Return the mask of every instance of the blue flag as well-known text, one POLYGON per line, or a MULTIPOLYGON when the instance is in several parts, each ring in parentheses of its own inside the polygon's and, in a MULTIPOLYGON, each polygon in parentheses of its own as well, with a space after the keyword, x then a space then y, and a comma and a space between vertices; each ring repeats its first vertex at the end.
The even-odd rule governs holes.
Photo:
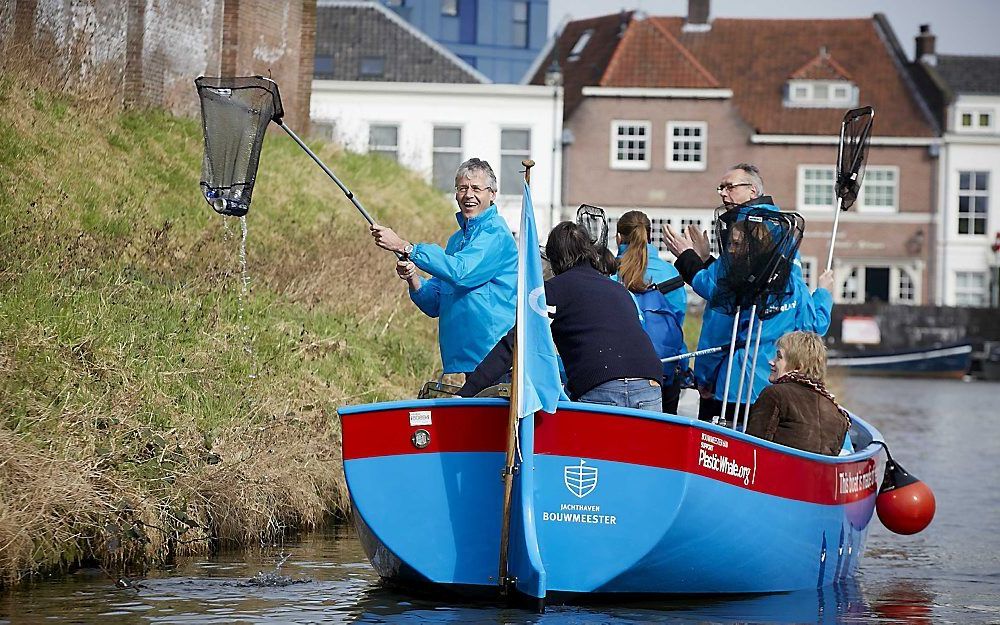
POLYGON ((519 261, 518 265, 516 334, 517 348, 517 378, 519 404, 518 413, 520 417, 528 416, 539 410, 554 412, 558 401, 564 395, 559 373, 557 356, 550 329, 537 232, 529 186, 525 182, 518 242, 519 261))

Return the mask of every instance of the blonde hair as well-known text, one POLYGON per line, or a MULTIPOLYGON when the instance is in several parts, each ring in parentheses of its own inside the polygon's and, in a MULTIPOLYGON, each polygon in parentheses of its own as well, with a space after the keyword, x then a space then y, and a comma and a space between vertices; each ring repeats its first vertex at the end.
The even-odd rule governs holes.
POLYGON ((628 248, 621 258, 618 269, 618 273, 621 284, 630 290, 636 292, 645 291, 649 286, 645 278, 648 262, 648 253, 647 246, 651 232, 651 223, 648 217, 640 211, 628 211, 621 216, 617 223, 616 230, 628 248))
POLYGON ((824 382, 826 371, 826 349, 822 338, 817 333, 800 331, 793 331, 780 337, 777 342, 777 347, 781 349, 789 370, 796 370, 802 374, 820 383, 824 382))

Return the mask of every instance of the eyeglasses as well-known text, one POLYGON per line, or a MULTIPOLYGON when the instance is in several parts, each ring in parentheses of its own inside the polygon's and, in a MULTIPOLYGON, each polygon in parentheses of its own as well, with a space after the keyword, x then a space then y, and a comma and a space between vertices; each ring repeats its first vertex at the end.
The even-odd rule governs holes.
POLYGON ((721 184, 716 188, 717 192, 721 195, 724 193, 730 193, 734 189, 738 187, 745 186, 751 186, 754 184, 750 182, 743 183, 727 183, 721 184))
POLYGON ((485 191, 492 191, 491 187, 482 188, 475 185, 471 186, 465 185, 455 186, 457 193, 463 194, 470 190, 475 194, 478 194, 485 191))

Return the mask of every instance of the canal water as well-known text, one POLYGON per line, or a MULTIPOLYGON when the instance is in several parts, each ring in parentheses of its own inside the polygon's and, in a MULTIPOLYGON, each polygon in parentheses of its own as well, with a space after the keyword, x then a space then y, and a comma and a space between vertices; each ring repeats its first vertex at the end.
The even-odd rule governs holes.
POLYGON ((908 380, 851 377, 837 383, 845 404, 880 428, 890 445, 895 459, 934 488, 938 512, 932 525, 920 535, 894 536, 873 520, 866 553, 854 582, 820 591, 723 600, 689 599, 635 603, 550 606, 543 615, 494 604, 470 603, 448 598, 414 597, 381 586, 350 527, 332 527, 257 555, 240 553, 180 561, 170 569, 155 571, 129 588, 120 588, 100 570, 84 569, 54 581, 40 581, 0 596, 0 623, 430 623, 703 623, 1000 623, 1000 406, 1000 383, 908 380), (284 583, 277 586, 261 585, 268 580, 284 583))

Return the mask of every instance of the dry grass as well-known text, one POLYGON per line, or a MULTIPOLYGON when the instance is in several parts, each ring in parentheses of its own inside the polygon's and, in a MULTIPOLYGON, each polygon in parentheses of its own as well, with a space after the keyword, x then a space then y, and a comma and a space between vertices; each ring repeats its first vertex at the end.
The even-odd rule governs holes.
MULTIPOLYGON (((204 552, 220 544, 257 546, 292 528, 306 528, 347 510, 336 406, 409 396, 439 367, 434 323, 414 310, 393 270, 393 257, 374 248, 358 212, 289 139, 275 134, 267 139, 247 225, 248 292, 243 295, 239 261, 240 223, 211 213, 198 191, 202 147, 198 123, 151 111, 113 115, 79 97, 54 93, 10 76, 0 79, 0 101, 11 124, 0 125, 0 349, 0 585, 92 558, 109 569, 137 568, 184 553, 204 552)), ((449 201, 394 164, 321 145, 314 147, 378 218, 414 240, 442 240, 454 227, 449 201)))

